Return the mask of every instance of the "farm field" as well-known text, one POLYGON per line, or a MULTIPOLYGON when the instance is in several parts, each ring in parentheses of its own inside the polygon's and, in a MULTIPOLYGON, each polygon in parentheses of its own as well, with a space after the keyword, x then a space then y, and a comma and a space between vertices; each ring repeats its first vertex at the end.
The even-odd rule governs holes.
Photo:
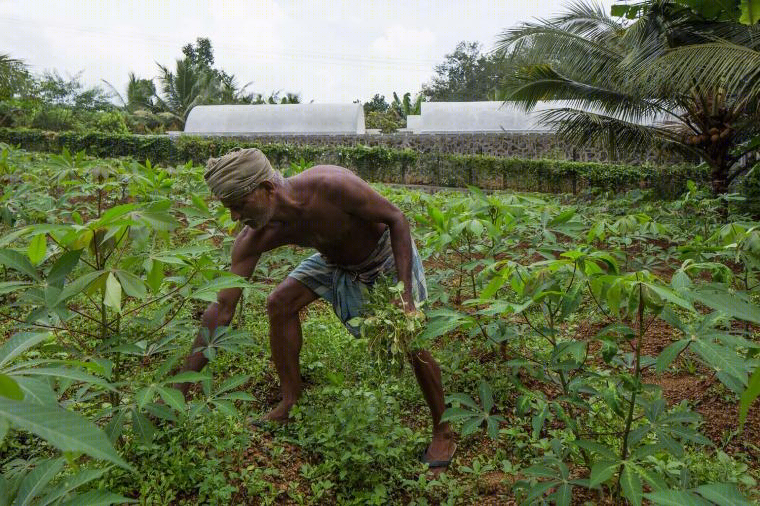
POLYGON ((302 315, 304 345, 300 361, 306 389, 289 425, 257 427, 250 424, 277 403, 279 392, 267 336, 266 296, 311 250, 283 247, 264 256, 250 282, 226 273, 237 225, 219 203, 211 200, 199 166, 158 167, 128 159, 94 159, 81 153, 41 154, 0 145, 0 462, 0 503, 53 504, 606 504, 750 504, 760 499, 760 408, 754 399, 760 392, 760 223, 734 213, 721 222, 720 203, 694 185, 676 201, 654 200, 649 193, 556 195, 479 191, 426 193, 407 188, 375 187, 407 214, 425 266, 429 293, 425 328, 409 337, 405 321, 389 302, 393 290, 376 291, 373 338, 353 339, 323 301, 313 304, 302 315), (445 414, 457 431, 458 450, 448 472, 434 477, 419 460, 428 438, 429 413, 402 352, 410 339, 431 349, 441 365, 449 409, 445 414), (207 338, 208 367, 200 373, 177 373, 199 328, 200 315, 221 288, 244 287, 243 303, 229 328, 207 338), (177 381, 198 381, 189 403, 171 385, 177 381))

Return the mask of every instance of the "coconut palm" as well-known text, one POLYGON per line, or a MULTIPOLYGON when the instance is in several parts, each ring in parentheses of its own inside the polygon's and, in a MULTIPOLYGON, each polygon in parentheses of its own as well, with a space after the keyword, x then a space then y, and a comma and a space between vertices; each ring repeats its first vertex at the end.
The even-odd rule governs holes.
POLYGON ((22 88, 31 79, 23 61, 12 58, 7 54, 0 54, 0 99, 6 99, 11 97, 22 88))
POLYGON ((639 4, 639 17, 631 24, 608 16, 600 6, 581 1, 569 6, 568 12, 552 19, 521 25, 502 33, 496 49, 501 55, 520 55, 520 65, 511 65, 500 95, 501 99, 516 102, 529 111, 540 101, 564 100, 566 105, 539 114, 540 121, 554 127, 559 136, 572 143, 583 145, 606 145, 611 153, 648 148, 661 143, 699 157, 711 167, 712 190, 717 195, 726 192, 730 183, 748 168, 740 165, 743 156, 752 149, 748 141, 760 132, 758 95, 760 91, 760 61, 758 28, 729 21, 718 22, 698 18, 692 11, 673 1, 651 0, 639 4))
POLYGON ((155 101, 156 95, 156 90, 155 85, 151 79, 138 78, 134 72, 130 72, 126 92, 126 100, 110 82, 102 80, 111 90, 113 94, 121 103, 121 107, 126 111, 132 113, 139 111, 154 111, 156 107, 155 101))
POLYGON ((159 64, 162 96, 157 96, 157 105, 161 111, 170 114, 178 127, 183 129, 188 114, 194 106, 214 102, 219 91, 218 79, 210 73, 192 63, 188 58, 176 60, 176 70, 173 72, 166 67, 159 64))

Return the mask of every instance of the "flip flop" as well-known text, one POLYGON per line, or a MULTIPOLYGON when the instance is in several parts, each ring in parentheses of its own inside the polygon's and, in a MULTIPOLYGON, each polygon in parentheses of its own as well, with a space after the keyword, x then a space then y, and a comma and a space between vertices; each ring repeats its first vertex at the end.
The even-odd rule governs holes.
POLYGON ((427 464, 430 469, 437 468, 447 468, 450 464, 456 451, 457 447, 456 443, 454 443, 454 449, 452 453, 452 457, 447 460, 428 460, 426 456, 429 450, 429 446, 424 450, 420 457, 420 461, 425 464, 427 464))

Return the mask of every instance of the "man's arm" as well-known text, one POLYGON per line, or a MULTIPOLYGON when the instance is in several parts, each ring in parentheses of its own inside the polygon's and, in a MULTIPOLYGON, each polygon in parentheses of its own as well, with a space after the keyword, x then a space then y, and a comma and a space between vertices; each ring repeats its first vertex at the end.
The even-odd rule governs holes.
MULTIPOLYGON (((261 242, 261 236, 246 226, 236 239, 231 252, 231 272, 247 279, 252 275, 262 251, 257 245, 261 242)), ((219 326, 227 326, 233 318, 236 306, 242 294, 242 288, 230 288, 221 290, 217 296, 217 302, 209 304, 202 316, 201 327, 208 330, 207 336, 211 336, 219 326)), ((203 330, 201 329, 193 343, 191 353, 186 359, 182 371, 200 371, 209 361, 201 351, 193 351, 207 344, 203 330)), ((173 385, 186 396, 191 383, 182 383, 173 385)))
POLYGON ((404 214, 398 208, 369 186, 365 181, 349 172, 347 177, 332 179, 328 184, 328 196, 336 202, 340 202, 342 209, 347 212, 367 221, 383 223, 389 227, 392 250, 399 280, 404 283, 404 292, 402 296, 406 311, 411 312, 416 310, 412 293, 412 242, 409 224, 404 214))

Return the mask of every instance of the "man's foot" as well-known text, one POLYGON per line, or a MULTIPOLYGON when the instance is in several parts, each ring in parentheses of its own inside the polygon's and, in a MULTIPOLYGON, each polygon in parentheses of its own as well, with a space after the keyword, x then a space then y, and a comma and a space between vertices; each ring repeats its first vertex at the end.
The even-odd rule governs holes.
POLYGON ((273 422, 288 423, 290 420, 290 410, 294 404, 281 401, 276 407, 262 418, 262 421, 269 422, 273 422))
POLYGON ((428 464, 431 471, 436 476, 445 470, 452 460, 457 447, 456 443, 453 440, 452 434, 448 433, 446 434, 434 435, 433 439, 422 456, 422 462, 428 464))

